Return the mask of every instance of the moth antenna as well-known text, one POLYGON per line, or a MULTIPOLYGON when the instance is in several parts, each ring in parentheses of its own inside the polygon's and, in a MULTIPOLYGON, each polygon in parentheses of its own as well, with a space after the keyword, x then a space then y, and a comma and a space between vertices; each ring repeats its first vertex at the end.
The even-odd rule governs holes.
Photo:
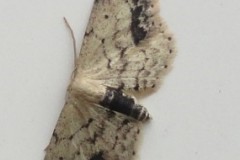
POLYGON ((73 43, 74 53, 74 68, 76 68, 77 64, 77 55, 76 42, 75 38, 74 33, 70 25, 65 17, 63 17, 65 23, 69 30, 70 31, 73 43))

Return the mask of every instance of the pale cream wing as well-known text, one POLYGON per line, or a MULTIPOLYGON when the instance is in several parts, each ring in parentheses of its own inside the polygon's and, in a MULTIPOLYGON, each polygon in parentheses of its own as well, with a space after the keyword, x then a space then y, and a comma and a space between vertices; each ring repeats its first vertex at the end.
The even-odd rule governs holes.
POLYGON ((153 87, 158 83, 162 73, 169 67, 169 63, 174 54, 174 44, 172 36, 169 33, 166 26, 162 21, 158 14, 158 1, 152 0, 95 0, 92 12, 83 43, 78 62, 78 72, 92 79, 101 81, 104 85, 116 88, 121 87, 125 89, 131 89, 138 90, 153 87))
POLYGON ((135 143, 138 137, 140 124, 136 121, 126 116, 106 109, 99 106, 75 99, 71 99, 65 106, 61 114, 55 129, 49 145, 46 149, 46 153, 45 160, 131 160, 135 154, 135 143))

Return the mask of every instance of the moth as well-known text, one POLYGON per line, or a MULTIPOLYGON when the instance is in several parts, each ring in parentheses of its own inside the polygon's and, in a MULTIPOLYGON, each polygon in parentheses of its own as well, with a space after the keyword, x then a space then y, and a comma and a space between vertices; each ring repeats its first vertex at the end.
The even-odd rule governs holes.
POLYGON ((45 160, 131 160, 135 157, 136 151, 136 143, 142 124, 149 119, 150 115, 145 107, 137 103, 134 94, 155 87, 159 84, 161 76, 167 69, 174 54, 174 40, 159 15, 157 0, 95 0, 89 22, 85 34, 81 50, 78 56, 76 66, 67 91, 67 97, 65 105, 61 113, 55 128, 50 142, 46 150, 45 160))

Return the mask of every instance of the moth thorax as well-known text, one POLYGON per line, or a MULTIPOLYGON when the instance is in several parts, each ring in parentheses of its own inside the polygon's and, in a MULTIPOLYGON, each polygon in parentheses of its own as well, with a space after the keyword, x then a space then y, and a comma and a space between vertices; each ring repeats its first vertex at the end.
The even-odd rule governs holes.
POLYGON ((98 83, 98 81, 85 78, 82 76, 76 76, 72 83, 71 88, 73 94, 78 97, 97 104, 102 100, 104 96, 106 91, 106 87, 98 83))

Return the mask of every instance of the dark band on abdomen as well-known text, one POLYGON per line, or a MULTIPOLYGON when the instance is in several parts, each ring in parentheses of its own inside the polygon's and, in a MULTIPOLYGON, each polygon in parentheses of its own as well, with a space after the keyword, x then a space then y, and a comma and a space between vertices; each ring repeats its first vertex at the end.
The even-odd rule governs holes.
POLYGON ((133 98, 123 94, 123 92, 117 89, 111 88, 107 88, 107 91, 105 95, 103 100, 99 103, 104 107, 112 110, 126 115, 134 118, 135 119, 142 121, 149 119, 149 115, 147 111, 143 106, 136 104, 133 98))

